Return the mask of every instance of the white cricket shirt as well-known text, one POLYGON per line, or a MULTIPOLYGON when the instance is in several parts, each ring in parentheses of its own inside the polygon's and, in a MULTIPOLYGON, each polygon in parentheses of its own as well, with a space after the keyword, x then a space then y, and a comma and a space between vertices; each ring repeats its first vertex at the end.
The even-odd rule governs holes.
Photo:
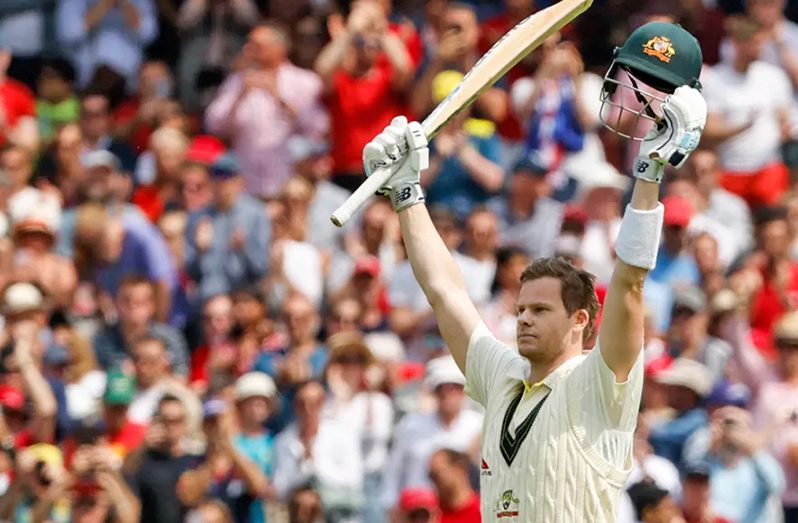
POLYGON ((616 383, 614 375, 604 361, 597 347, 587 354, 570 359, 539 383, 532 385, 525 384, 529 368, 527 360, 495 338, 481 321, 470 338, 466 365, 467 393, 485 407, 481 479, 482 521, 540 523, 615 523, 622 489, 631 471, 633 437, 643 386, 643 356, 641 352, 626 382, 616 383))

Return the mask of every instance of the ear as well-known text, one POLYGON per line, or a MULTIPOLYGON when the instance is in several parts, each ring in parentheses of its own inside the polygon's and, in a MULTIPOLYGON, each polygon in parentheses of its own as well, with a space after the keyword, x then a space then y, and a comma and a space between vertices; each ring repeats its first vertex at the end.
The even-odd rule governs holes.
POLYGON ((577 329, 581 332, 585 330, 589 324, 590 320, 589 314, 587 309, 577 309, 571 316, 572 320, 574 321, 573 328, 577 329))

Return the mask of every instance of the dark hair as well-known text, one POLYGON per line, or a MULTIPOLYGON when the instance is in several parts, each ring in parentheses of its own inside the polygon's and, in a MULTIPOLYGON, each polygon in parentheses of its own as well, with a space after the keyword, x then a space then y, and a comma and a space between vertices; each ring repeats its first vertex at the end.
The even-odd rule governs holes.
POLYGON ((175 395, 171 393, 166 393, 158 402, 156 412, 160 412, 160 411, 164 404, 172 402, 176 402, 180 404, 185 411, 186 407, 182 399, 175 395))
POLYGON ((590 318, 583 332, 583 340, 587 340, 592 336, 599 307, 598 299, 594 288, 595 276, 586 271, 574 267, 565 257, 548 257, 535 259, 524 271, 521 276, 521 282, 526 282, 548 277, 558 279, 561 284, 561 296, 564 307, 569 315, 580 309, 586 309, 590 318))
POLYGON ((754 211, 754 216, 753 216, 756 227, 759 228, 769 223, 776 221, 787 221, 788 213, 786 207, 778 205, 774 205, 772 206, 763 206, 757 207, 754 211))
POLYGON ((641 482, 631 485, 627 491, 634 506, 638 519, 642 519, 646 510, 654 508, 665 498, 669 495, 669 492, 660 488, 651 480, 643 480, 641 482))
POLYGON ((130 342, 130 347, 133 348, 145 343, 156 343, 161 346, 166 355, 167 347, 165 340, 161 337, 151 334, 147 333, 136 337, 130 342))
POLYGON ((528 257, 526 250, 516 245, 501 246, 495 251, 496 261, 496 268, 490 289, 491 295, 494 296, 500 289, 498 278, 499 270, 509 263, 514 258, 519 256, 528 257))
POLYGON ((467 473, 470 471, 471 461, 467 454, 448 448, 442 448, 436 452, 444 454, 445 455, 449 464, 458 468, 467 473))
POLYGON ((52 58, 45 61, 43 65, 43 68, 51 69, 60 79, 71 85, 75 82, 76 76, 75 69, 71 62, 62 58, 52 58))
POLYGON ((153 280, 149 278, 140 274, 133 273, 123 277, 119 285, 119 289, 128 286, 146 285, 155 294, 155 284, 153 280))

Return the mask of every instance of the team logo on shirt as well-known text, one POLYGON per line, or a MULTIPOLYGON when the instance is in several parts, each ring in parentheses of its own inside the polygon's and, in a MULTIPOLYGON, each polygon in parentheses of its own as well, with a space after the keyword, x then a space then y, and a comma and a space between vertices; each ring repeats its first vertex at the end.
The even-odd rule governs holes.
POLYGON ((492 473, 489 466, 485 460, 484 457, 481 461, 481 476, 492 476, 492 473))
POLYGON ((676 51, 668 37, 656 36, 646 42, 643 46, 643 52, 648 55, 656 57, 667 64, 670 61, 671 57, 675 55, 676 51))
POLYGON ((517 517, 519 514, 519 499, 515 496, 514 491, 511 489, 503 492, 501 498, 496 501, 494 509, 495 509, 496 519, 517 517))

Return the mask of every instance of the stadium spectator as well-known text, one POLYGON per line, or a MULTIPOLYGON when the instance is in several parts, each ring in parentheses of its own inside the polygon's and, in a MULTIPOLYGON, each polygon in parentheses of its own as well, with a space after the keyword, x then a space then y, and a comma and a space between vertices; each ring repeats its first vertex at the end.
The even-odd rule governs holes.
POLYGON ((35 117, 35 101, 31 90, 23 84, 7 75, 12 56, 10 48, 0 46, 0 107, 2 111, 0 122, 0 147, 9 144, 18 145, 26 148, 33 153, 39 145, 39 135, 35 117))
POLYGON ((642 481, 629 487, 628 492, 634 506, 638 520, 642 523, 658 523, 662 522, 673 523, 682 523, 685 521, 682 516, 678 506, 670 494, 665 490, 660 488, 652 482, 642 481))
POLYGON ((731 523, 731 521, 716 514, 712 509, 710 502, 710 482, 712 474, 706 464, 698 463, 699 464, 688 465, 683 478, 683 497, 681 505, 687 523, 731 523))
POLYGON ((49 143, 59 128, 67 124, 77 122, 79 118, 79 101, 73 88, 75 80, 75 71, 70 62, 62 58, 50 59, 44 63, 37 79, 37 87, 36 116, 38 123, 41 140, 45 143, 49 143))
POLYGON ((139 68, 142 62, 144 48, 157 36, 158 28, 154 2, 150 0, 128 0, 121 2, 114 0, 105 0, 98 2, 90 2, 86 0, 65 0, 58 3, 56 14, 56 29, 58 40, 76 66, 78 73, 79 86, 86 86, 99 66, 106 66, 125 78, 130 85, 135 85, 139 68))
POLYGON ((447 448, 466 453, 472 451, 478 439, 482 421, 482 415, 468 408, 464 391, 464 378, 451 357, 447 355, 428 361, 425 386, 435 395, 435 410, 430 412, 423 411, 407 414, 395 428, 393 444, 385 470, 382 501, 384 509, 389 510, 397 505, 401 491, 407 488, 432 487, 428 469, 430 457, 438 449, 447 448))
POLYGON ((326 114, 320 104, 321 82, 314 73, 299 68, 289 62, 287 56, 290 44, 288 32, 275 23, 263 23, 252 30, 242 56, 242 69, 227 78, 206 113, 206 123, 210 131, 230 139, 240 160, 246 191, 253 196, 271 198, 277 195, 283 183, 290 177, 292 166, 287 144, 290 137, 294 133, 317 136, 327 132, 329 122, 326 114))
POLYGON ((268 260, 265 254, 270 243, 271 227, 264 207, 257 199, 244 192, 244 181, 237 158, 230 153, 218 158, 210 169, 213 182, 214 198, 212 204, 190 215, 186 233, 187 246, 186 263, 190 275, 200 286, 199 297, 205 299, 215 294, 228 292, 262 277, 268 269, 268 260))
POLYGON ((287 500, 293 490, 310 482, 318 489, 327 518, 353 518, 361 510, 363 502, 363 483, 364 465, 360 441, 352 437, 349 427, 322 415, 325 398, 323 385, 316 381, 306 381, 298 387, 294 400, 297 418, 276 437, 275 444, 275 461, 274 484, 280 499, 287 500))
POLYGON ((718 145, 718 156, 723 172, 721 183, 725 189, 744 198, 750 205, 775 204, 788 187, 787 167, 781 161, 780 150, 785 119, 789 117, 788 107, 792 101, 790 80, 781 68, 759 60, 766 36, 760 23, 745 17, 730 17, 727 21, 727 34, 732 43, 734 60, 711 67, 706 73, 704 94, 709 109, 704 143, 718 145), (763 91, 770 93, 768 97, 758 96, 763 91))
POLYGON ((439 502, 441 523, 477 523, 481 522, 479 494, 472 487, 470 478, 472 465, 467 454, 448 449, 439 449, 431 456, 429 466, 429 474, 437 492, 439 502))
POLYGON ((181 489, 185 487, 179 483, 190 483, 191 477, 183 475, 197 468, 203 460, 201 456, 190 452, 186 445, 185 438, 188 432, 187 409, 181 400, 174 396, 166 395, 159 401, 155 416, 145 436, 145 442, 136 453, 130 456, 125 463, 131 487, 141 502, 141 520, 159 523, 175 523, 182 522, 188 508, 180 499, 181 489))
POLYGON ((405 112, 403 91, 409 86, 414 70, 412 58, 401 39, 390 29, 385 9, 376 2, 369 0, 353 1, 346 23, 335 26, 330 35, 331 41, 321 51, 314 65, 314 70, 322 78, 324 96, 330 114, 333 166, 332 182, 352 192, 363 180, 361 152, 366 143, 386 126, 395 115, 405 112))
POLYGON ((83 94, 80 103, 80 124, 83 143, 81 153, 85 155, 90 152, 102 150, 106 150, 116 156, 121 164, 121 169, 129 173, 135 171, 136 154, 130 145, 125 142, 116 139, 112 136, 113 124, 109 96, 101 92, 90 91, 83 94))
POLYGON ((496 262, 496 267, 490 289, 490 298, 480 309, 481 315, 487 326, 496 337, 504 343, 513 346, 517 343, 516 336, 516 312, 517 308, 516 297, 521 285, 520 278, 524 268, 529 264, 529 257, 523 249, 514 246, 498 247, 495 254, 496 262))
POLYGON ((156 291, 153 282, 145 278, 132 276, 122 280, 117 293, 115 303, 118 322, 106 326, 94 339, 94 349, 99 365, 105 370, 117 367, 124 368, 129 366, 131 343, 138 337, 147 334, 158 336, 165 343, 171 371, 178 376, 186 376, 188 371, 188 351, 184 337, 177 329, 156 320, 156 291))

